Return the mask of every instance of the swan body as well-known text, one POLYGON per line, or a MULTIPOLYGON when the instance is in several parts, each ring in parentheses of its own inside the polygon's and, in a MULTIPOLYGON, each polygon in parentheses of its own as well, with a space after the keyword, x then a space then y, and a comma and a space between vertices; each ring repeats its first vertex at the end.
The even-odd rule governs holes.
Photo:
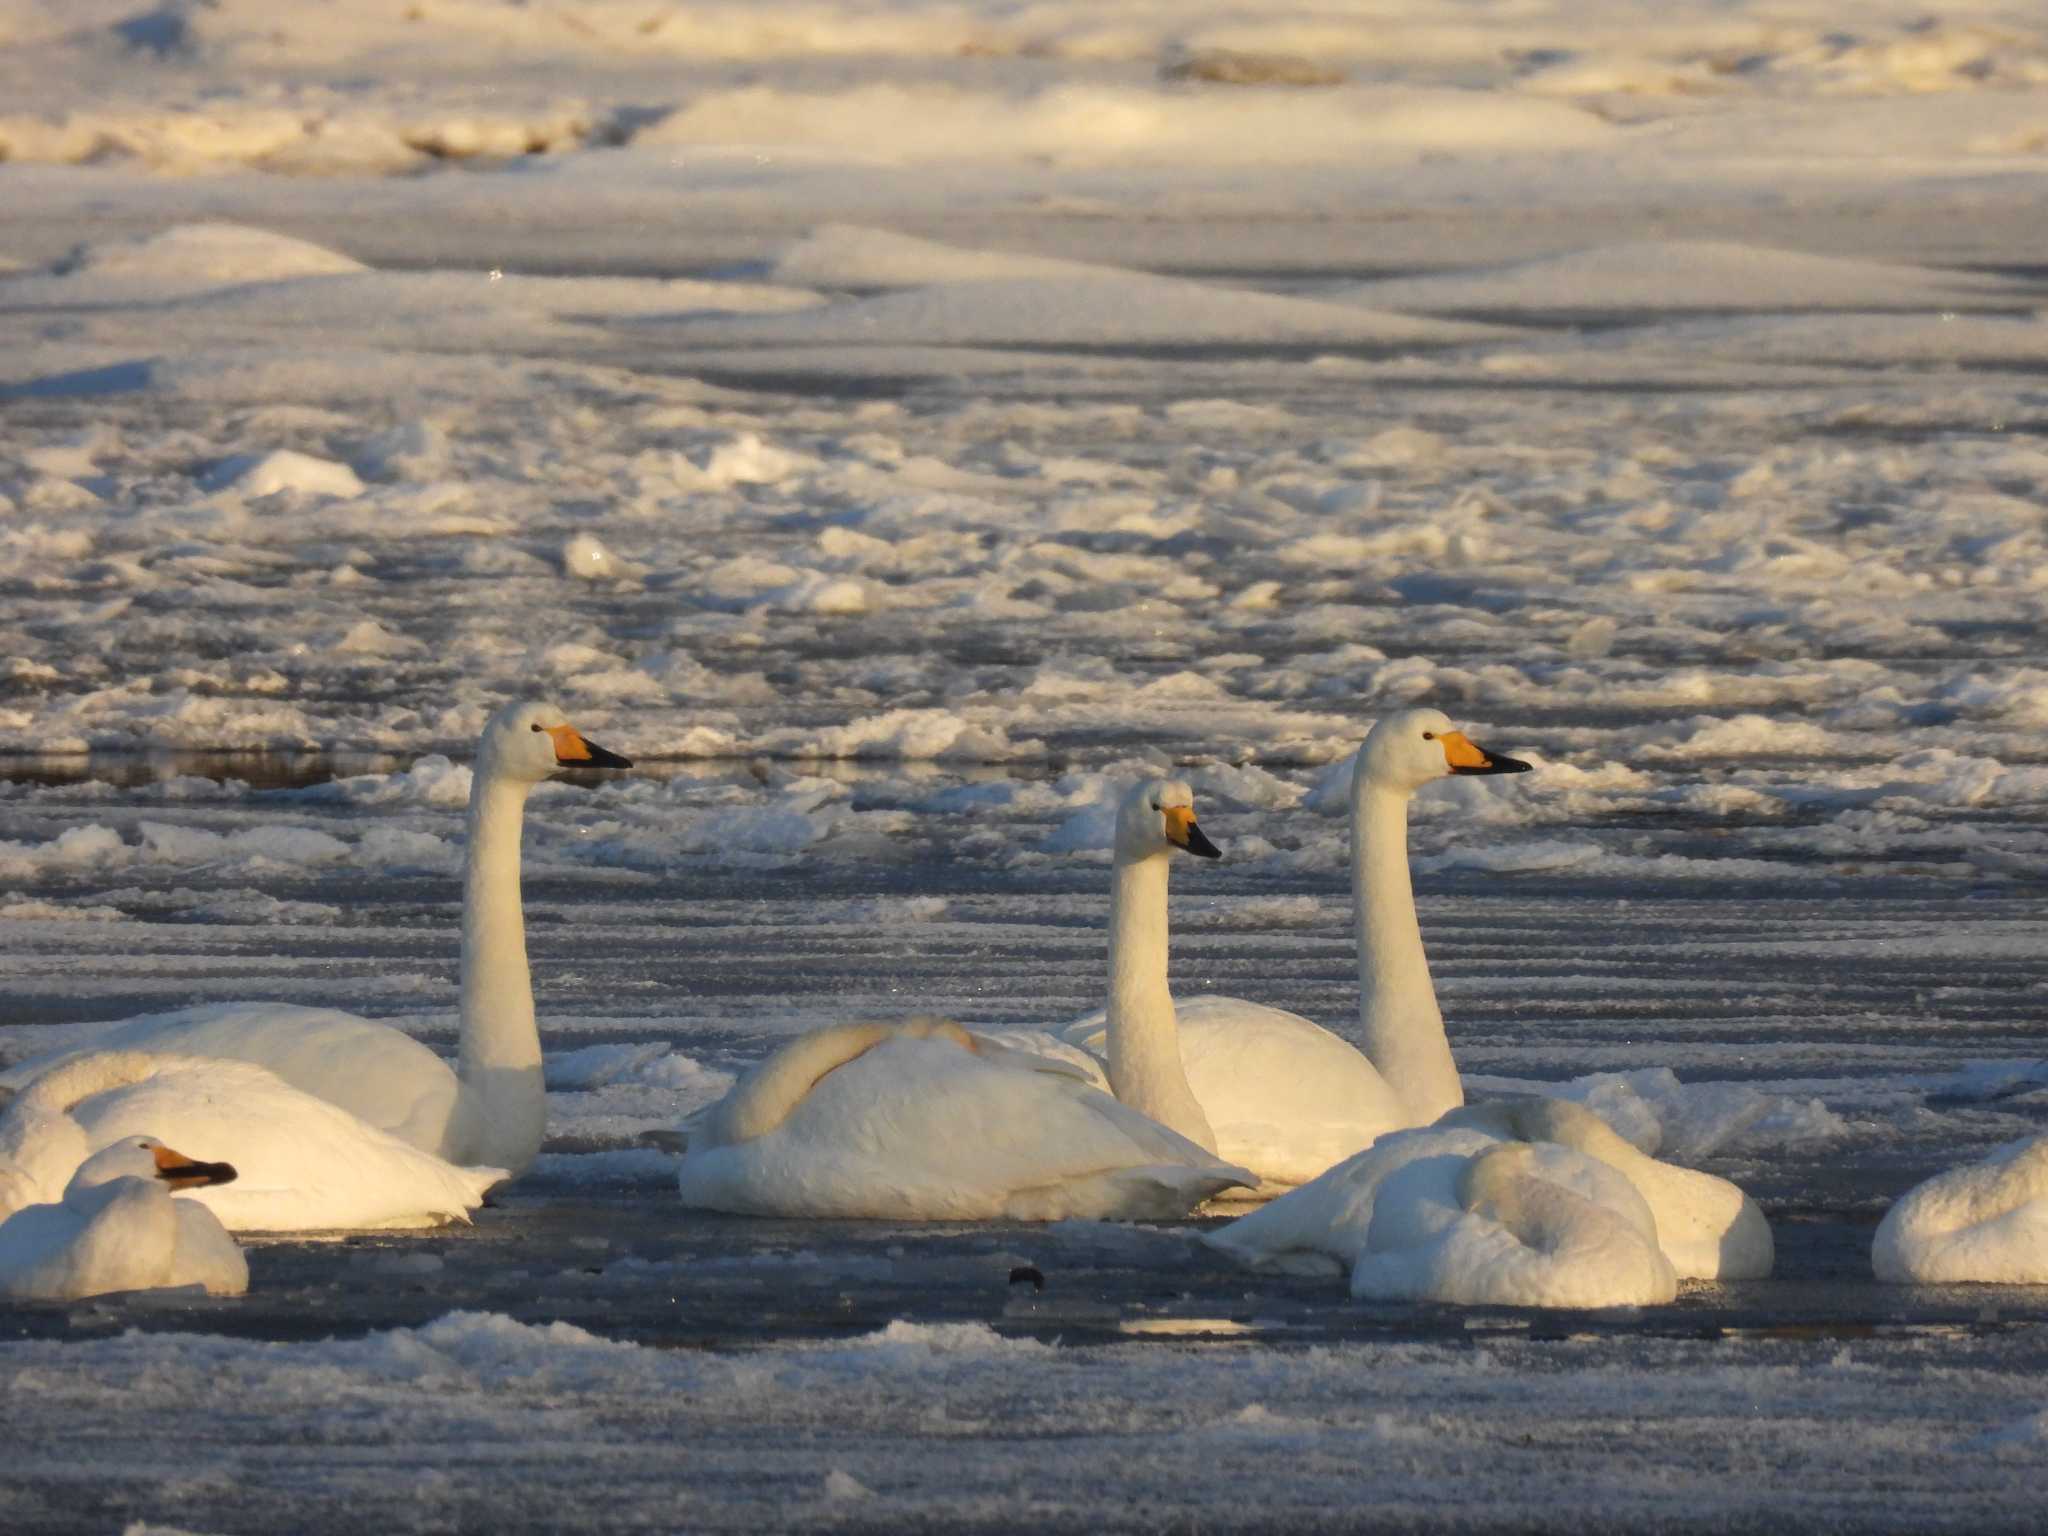
MULTIPOLYGON (((1397 1095, 1355 1046, 1302 1016, 1239 998, 1207 994, 1173 1000, 1186 1079, 1213 1130, 1217 1154, 1258 1172, 1259 1190, 1228 1193, 1258 1199, 1309 1181, 1386 1130, 1408 1125, 1407 1112, 1397 1095)), ((1094 1055, 1107 1057, 1107 1022, 1105 1009, 1062 1028, 1056 1039, 1094 1055)))
POLYGON ((57 1201, 29 1205, 0 1220, 0 1298, 64 1301, 113 1292, 199 1285, 214 1294, 235 1295, 247 1291, 247 1260, 217 1218, 200 1204, 171 1198, 174 1189, 220 1188, 237 1176, 230 1165, 197 1163, 148 1136, 132 1136, 106 1146, 76 1168, 57 1201))
POLYGON ((196 1187, 183 1198, 206 1206, 229 1231, 294 1231, 420 1227, 465 1220, 490 1188, 510 1177, 502 1168, 456 1166, 383 1132, 324 1100, 297 1090, 263 1067, 237 1060, 129 1052, 85 1052, 31 1082, 0 1115, 0 1166, 13 1174, 14 1193, 0 1186, 0 1201, 21 1199, 26 1191, 51 1200, 79 1167, 104 1148, 140 1134, 142 1125, 207 1159, 231 1162, 241 1173, 233 1183, 196 1187))
POLYGON ((941 1019, 849 1024, 814 1031, 783 1046, 744 1075, 726 1097, 695 1118, 678 1178, 685 1206, 761 1216, 914 1220, 1176 1219, 1219 1190, 1253 1178, 1096 1089, 1071 1067, 1003 1047, 941 1019))
POLYGON ((1970 1282, 2048 1285, 2048 1134, 2007 1144, 1983 1161, 1947 1171, 1913 1188, 1889 1208, 1876 1231, 1871 1256, 1876 1277, 1884 1282, 1932 1284, 1970 1282))
MULTIPOLYGON (((454 1069, 403 1031, 339 1011, 257 1003, 202 1007, 122 1021, 89 1036, 83 1047, 232 1058, 267 1067, 287 1084, 347 1110, 357 1118, 449 1163, 485 1165, 522 1173, 537 1155, 546 1125, 542 1060, 525 945, 520 890, 520 846, 525 802, 532 788, 564 764, 623 768, 629 761, 587 742, 548 704, 507 705, 491 718, 479 741, 467 820, 459 1064, 454 1069)), ((31 1058, 0 1075, 0 1088, 21 1088, 54 1065, 79 1053, 77 1048, 31 1058)))
MULTIPOLYGON (((1176 1032, 1186 1083, 1214 1137, 1204 1145, 1260 1174, 1259 1199, 1304 1183, 1389 1131, 1427 1123, 1464 1102, 1421 942, 1407 860, 1406 807, 1415 790, 1440 777, 1525 772, 1528 764, 1474 746, 1438 710, 1418 709, 1391 714, 1377 723, 1356 755, 1351 800, 1355 918, 1358 935, 1363 1051, 1304 1017, 1239 998, 1206 996, 1176 1006, 1164 981, 1167 927, 1164 874, 1146 881, 1139 872, 1158 850, 1124 834, 1124 817, 1161 786, 1139 786, 1120 813, 1110 937, 1111 1004, 1059 1031, 1061 1040, 1110 1061, 1118 1026, 1161 1040, 1176 1032), (1126 991, 1119 1010, 1119 979, 1134 974, 1153 984, 1126 991)), ((1118 1096, 1164 1118, 1118 1086, 1118 1096)), ((1193 1136, 1187 1122, 1164 1121, 1193 1136)))
POLYGON ((1775 1255, 1768 1224, 1752 1201, 1726 1180, 1649 1159, 1583 1106, 1547 1099, 1461 1109, 1425 1126, 1391 1134, 1309 1183, 1204 1239, 1247 1263, 1302 1271, 1351 1265, 1354 1295, 1563 1306, 1643 1304, 1671 1299, 1678 1278, 1745 1279, 1768 1275, 1775 1255), (1657 1262, 1638 1251, 1645 1243, 1657 1262))
MULTIPOLYGON (((1669 1259, 1657 1246, 1655 1220, 1634 1190, 1603 1164, 1557 1145, 1508 1142, 1489 1145, 1467 1156, 1419 1157, 1390 1176, 1367 1243, 1351 1271, 1351 1294, 1362 1299, 1422 1299, 1466 1305, 1510 1305, 1577 1309, 1665 1303, 1675 1298, 1678 1280, 1669 1259)), ((1405 1132, 1392 1139, 1441 1137, 1446 1132, 1405 1132)))
POLYGON ((22 1089, 59 1065, 94 1051, 127 1051, 240 1060, 261 1064, 291 1086, 320 1097, 361 1120, 415 1146, 436 1147, 455 1113, 460 1094, 458 1077, 433 1050, 400 1030, 340 1010, 275 1003, 240 1003, 200 1006, 126 1019, 90 1030, 87 1044, 30 1058, 0 1076, 0 1088, 22 1089))

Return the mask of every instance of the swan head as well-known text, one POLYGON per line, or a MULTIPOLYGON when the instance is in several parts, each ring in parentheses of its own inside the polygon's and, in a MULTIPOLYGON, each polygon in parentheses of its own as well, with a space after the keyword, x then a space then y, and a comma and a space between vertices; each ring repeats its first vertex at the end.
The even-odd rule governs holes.
POLYGON ((237 1178, 237 1171, 231 1164, 198 1162, 147 1136, 132 1136, 107 1145, 80 1164, 66 1188, 66 1198, 127 1178, 149 1179, 173 1191, 230 1183, 237 1178))
POLYGON ((585 740, 558 707, 540 700, 511 703, 492 716, 479 740, 478 761, 496 773, 522 781, 537 783, 564 767, 630 768, 630 760, 585 740))
POLYGON ((1207 858, 1220 858, 1220 851, 1201 831, 1195 820, 1191 788, 1182 781, 1158 780, 1136 784, 1119 805, 1115 848, 1120 857, 1136 859, 1168 854, 1177 849, 1207 858))
POLYGON ((1528 772, 1529 763, 1485 750, 1466 738, 1441 711, 1428 708, 1402 710, 1379 719, 1358 751, 1353 786, 1377 785, 1409 795, 1424 785, 1442 777, 1528 772))

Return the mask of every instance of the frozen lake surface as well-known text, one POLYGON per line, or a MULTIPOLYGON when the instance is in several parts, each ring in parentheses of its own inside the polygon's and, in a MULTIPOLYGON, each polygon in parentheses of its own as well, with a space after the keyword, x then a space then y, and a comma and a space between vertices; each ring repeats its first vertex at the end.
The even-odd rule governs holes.
POLYGON ((0 1530, 387 1530, 2032 1529, 2048 1441, 2048 1290, 1877 1286, 1867 1247, 1888 1202, 1927 1176, 2047 1127, 2048 279, 2039 250, 2048 33, 2025 7, 1946 5, 1652 5, 1284 8, 1252 28, 1225 7, 776 6, 773 29, 721 7, 447 3, 345 28, 320 7, 0 4, 0 622, 0 1062, 113 1016, 251 997, 354 1008, 452 1051, 465 754, 499 701, 542 692, 638 769, 543 788, 528 812, 525 891, 551 1102, 542 1162, 469 1229, 251 1246, 252 1291, 0 1309, 0 1530), (1224 860, 1174 872, 1175 986, 1242 995, 1356 1029, 1341 776, 1377 713, 1424 702, 1537 771, 1425 790, 1411 821, 1420 915, 1452 1043, 1473 1099, 1577 1088, 1760 1200, 1779 1241, 1769 1282, 1687 1286, 1673 1307, 1587 1316, 1351 1303, 1341 1281, 1248 1274, 1174 1228, 798 1225, 687 1216, 674 1207, 675 1125, 780 1039, 823 1022, 923 1010, 988 1024, 1055 1024, 1101 1003, 1110 808, 1135 776, 1185 776, 1224 860), (1293 58, 1341 73, 1330 85, 1222 83, 1293 58))

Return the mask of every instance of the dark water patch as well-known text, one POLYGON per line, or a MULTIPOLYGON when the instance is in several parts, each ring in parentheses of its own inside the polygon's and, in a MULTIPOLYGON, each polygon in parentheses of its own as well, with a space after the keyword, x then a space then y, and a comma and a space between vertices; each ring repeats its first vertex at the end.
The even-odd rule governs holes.
POLYGON ((0 782, 55 787, 96 782, 127 789, 188 777, 240 783, 252 790, 298 789, 357 774, 394 772, 405 760, 388 754, 213 750, 197 751, 96 752, 76 755, 0 754, 0 782))

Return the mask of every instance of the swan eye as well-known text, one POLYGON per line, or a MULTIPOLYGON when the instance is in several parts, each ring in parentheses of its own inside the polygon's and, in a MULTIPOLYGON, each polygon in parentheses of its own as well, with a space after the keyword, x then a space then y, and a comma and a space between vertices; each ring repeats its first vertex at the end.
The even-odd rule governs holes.
POLYGON ((1426 730, 1422 734, 1423 740, 1436 740, 1435 732, 1426 730))
POLYGON ((530 729, 535 733, 539 733, 543 731, 543 727, 538 723, 536 722, 531 725, 530 729))

